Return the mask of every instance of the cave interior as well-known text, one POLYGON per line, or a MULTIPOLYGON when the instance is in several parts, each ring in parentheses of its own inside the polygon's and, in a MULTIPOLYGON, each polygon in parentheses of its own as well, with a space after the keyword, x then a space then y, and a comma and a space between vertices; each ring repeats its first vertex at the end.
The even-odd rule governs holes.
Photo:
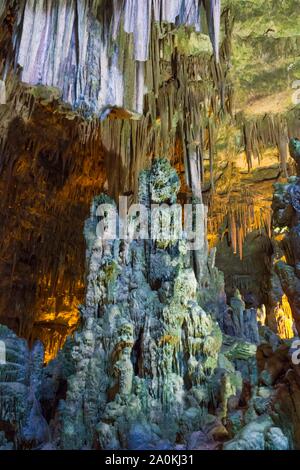
POLYGON ((300 449, 300 103, 299 93, 300 61, 300 20, 296 0, 256 0, 246 5, 236 0, 9 0, 0 3, 0 450, 70 449, 281 450, 300 449), (198 222, 204 238, 200 249, 189 250, 186 240, 123 240, 118 233, 115 240, 102 241, 97 231, 101 203, 120 209, 121 196, 129 206, 163 204, 160 222, 162 227, 172 204, 206 207, 205 215, 198 222))

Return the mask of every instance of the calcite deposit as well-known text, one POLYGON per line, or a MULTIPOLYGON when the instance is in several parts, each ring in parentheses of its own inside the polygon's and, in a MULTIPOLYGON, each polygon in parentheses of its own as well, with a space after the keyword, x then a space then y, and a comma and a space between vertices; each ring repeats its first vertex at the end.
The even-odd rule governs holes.
MULTIPOLYGON (((279 412, 270 413, 275 394, 269 369, 262 362, 260 372, 256 359, 257 343, 267 344, 263 336, 259 335, 256 318, 247 310, 239 292, 231 301, 231 309, 224 304, 229 319, 218 322, 220 311, 202 308, 201 290, 192 267, 194 261, 184 236, 161 247, 159 239, 105 238, 98 233, 99 207, 104 204, 116 209, 114 201, 104 193, 93 200, 90 217, 85 224, 87 283, 85 303, 80 308, 81 327, 70 337, 56 359, 42 370, 43 350, 38 343, 30 353, 25 342, 3 327, 0 338, 7 344, 9 361, 1 371, 5 378, 1 385, 2 421, 8 424, 2 446, 22 448, 83 449, 180 449, 222 448, 225 439, 224 449, 288 449, 295 444, 280 423, 279 412)), ((139 198, 150 207, 152 202, 164 204, 164 210, 175 202, 179 190, 178 177, 168 161, 159 158, 140 175, 139 198)), ((207 255, 201 258, 207 283, 214 283, 208 268, 209 259, 207 255)), ((219 294, 215 286, 215 297, 219 294)))
POLYGON ((300 253, 299 28, 298 0, 257 0, 247 3, 235 0, 0 0, 0 446, 0 450, 281 450, 300 449, 300 253))
POLYGON ((1 253, 0 258, 1 284, 0 316, 4 323, 32 342, 39 338, 45 344, 47 359, 54 357, 76 325, 76 306, 84 299, 84 249, 83 226, 88 214, 91 200, 105 188, 117 200, 120 194, 129 194, 132 202, 137 198, 139 173, 154 155, 172 155, 181 167, 181 175, 196 195, 201 193, 200 177, 206 129, 208 125, 207 109, 213 102, 216 115, 230 101, 226 90, 221 94, 221 77, 217 70, 227 52, 221 53, 221 38, 219 33, 221 10, 219 2, 174 1, 84 1, 71 0, 54 2, 34 1, 2 2, 0 14, 0 78, 1 82, 0 131, 1 165, 0 188, 2 194, 0 212, 4 222, 1 226, 1 253), (199 110, 194 103, 204 103, 199 110), (190 54, 190 47, 195 47, 195 53, 190 54))
MULTIPOLYGON (((64 100, 88 113, 96 112, 104 116, 110 107, 124 107, 139 113, 143 113, 143 96, 145 92, 145 63, 149 58, 149 53, 152 23, 157 22, 176 23, 195 27, 200 30, 200 7, 202 2, 177 0, 170 2, 163 0, 146 0, 142 2, 135 0, 118 1, 94 0, 65 0, 48 3, 44 1, 22 0, 16 3, 11 2, 1 7, 0 16, 11 7, 15 12, 13 41, 16 53, 13 58, 14 63, 22 67, 21 80, 32 85, 41 84, 60 89, 64 100), (127 83, 134 78, 135 82, 132 94, 128 94, 127 83), (133 63, 126 67, 126 62, 133 63)), ((219 35, 221 8, 219 0, 204 3, 211 37, 216 55, 219 56, 219 35)), ((7 63, 5 73, 8 72, 9 63, 7 63)))
POLYGON ((286 183, 278 184, 275 187, 275 192, 273 202, 273 221, 275 233, 278 238, 276 246, 274 261, 274 270, 280 281, 280 284, 290 304, 298 332, 300 328, 300 227, 300 171, 299 167, 300 151, 299 141, 293 138, 290 142, 290 149, 291 155, 295 161, 297 169, 297 176, 290 177, 286 183))
MULTIPOLYGON (((221 329, 210 314, 202 309, 197 299, 198 284, 189 259, 185 240, 181 240, 161 248, 159 240, 103 240, 97 236, 97 205, 108 198, 101 197, 96 199, 92 207, 91 218, 86 222, 85 235, 87 240, 88 280, 86 302, 81 311, 83 326, 71 342, 68 354, 75 370, 68 380, 67 398, 61 404, 58 416, 62 423, 58 446, 69 449, 96 445, 100 448, 151 448, 162 445, 169 447, 175 446, 177 440, 196 430, 207 414, 222 341, 221 329)), ((139 195, 141 200, 150 203, 170 204, 175 201, 179 188, 177 175, 167 161, 155 160, 151 169, 141 175, 139 195)))

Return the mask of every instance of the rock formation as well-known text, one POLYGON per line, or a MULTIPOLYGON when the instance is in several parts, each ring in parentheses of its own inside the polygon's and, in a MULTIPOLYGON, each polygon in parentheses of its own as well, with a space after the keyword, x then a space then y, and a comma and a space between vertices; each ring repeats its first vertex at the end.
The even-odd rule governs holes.
POLYGON ((40 402, 41 385, 43 372, 44 351, 41 343, 36 343, 30 352, 25 340, 20 339, 6 327, 0 326, 0 337, 5 345, 5 363, 0 366, 0 406, 1 434, 0 439, 1 447, 8 449, 14 448, 25 449, 36 447, 47 442, 50 438, 50 434, 47 423, 42 413, 40 402))
POLYGON ((193 192, 199 195, 202 151, 206 129, 214 123, 207 121, 207 109, 212 102, 216 116, 221 108, 229 106, 226 89, 221 94, 221 76, 217 72, 227 53, 219 42, 220 2, 174 2, 158 1, 134 2, 73 0, 52 2, 12 1, 1 5, 0 30, 1 129, 0 136, 1 161, 0 190, 2 194, 0 212, 5 222, 1 226, 1 290, 0 316, 6 324, 31 342, 40 339, 44 343, 48 360, 54 356, 77 325, 76 307, 84 298, 84 250, 83 227, 92 198, 106 187, 111 196, 118 198, 119 194, 130 194, 133 200, 137 198, 139 172, 147 165, 154 155, 172 154, 180 166, 182 175, 193 192), (203 103, 200 109, 191 103, 203 103))
POLYGON ((288 153, 289 136, 298 134, 299 108, 291 91, 300 72, 297 58, 299 43, 296 21, 297 0, 253 2, 245 7, 239 0, 8 0, 0 5, 0 324, 0 365, 0 449, 244 449, 300 449, 299 371, 292 357, 300 327, 300 188, 300 140, 290 139, 290 159, 288 153), (193 227, 201 233, 201 245, 192 251, 186 234, 178 239, 172 204, 179 203, 178 212, 188 203, 194 216, 199 205, 202 221, 193 227), (120 196, 127 198, 128 206, 141 202, 147 211, 131 212, 126 226, 120 196), (98 230, 107 227, 107 212, 117 223, 114 235, 103 239, 98 230), (155 239, 141 236, 142 221, 151 225, 155 239), (172 237, 162 236, 171 219, 172 237), (150 212, 151 204, 161 205, 157 214, 150 212))
MULTIPOLYGON (((14 54, 12 58, 12 64, 6 63, 4 74, 8 73, 9 67, 18 64, 22 69, 20 77, 22 81, 32 85, 41 84, 61 89, 63 100, 76 108, 80 108, 86 113, 99 113, 103 118, 112 107, 122 107, 143 114, 143 96, 145 92, 145 64, 149 58, 152 28, 154 22, 193 26, 200 31, 200 2, 192 0, 187 3, 181 0, 170 3, 165 0, 147 0, 141 3, 136 0, 117 1, 93 0, 65 0, 48 3, 43 1, 20 0, 19 2, 7 2, 8 6, 3 5, 0 14, 7 14, 11 8, 15 13, 13 28, 13 39, 14 54)), ((219 53, 220 0, 204 2, 213 46, 217 57, 219 53)))
MULTIPOLYGON (((95 198, 85 228, 87 252, 87 287, 85 304, 80 308, 81 326, 67 341, 61 352, 45 369, 41 369, 42 351, 37 344, 30 353, 24 340, 20 340, 5 328, 1 330, 1 337, 9 347, 8 363, 2 371, 5 377, 1 385, 1 397, 4 402, 2 420, 10 425, 16 423, 12 434, 4 427, 3 447, 58 449, 180 449, 221 448, 225 439, 225 449, 288 449, 294 442, 283 432, 280 425, 268 414, 274 393, 270 373, 263 363, 260 376, 256 363, 256 342, 262 341, 253 327, 253 318, 250 322, 239 292, 231 302, 233 317, 233 330, 228 336, 224 334, 215 318, 216 312, 205 311, 201 306, 201 288, 197 282, 187 238, 161 238, 162 231, 155 232, 156 237, 144 240, 139 231, 140 214, 131 214, 128 232, 132 234, 132 223, 140 237, 103 237, 104 232, 99 232, 99 222, 106 231, 108 224, 108 210, 116 211, 116 203, 104 194, 95 198), (11 367, 10 353, 17 357, 17 376, 11 367), (13 403, 5 391, 8 387, 14 390, 13 403)), ((178 176, 167 160, 157 158, 151 167, 140 174, 139 198, 148 210, 153 203, 162 205, 158 225, 163 229, 166 223, 166 212, 176 200, 179 187, 178 176)), ((204 269, 209 259, 205 250, 201 260, 204 269)), ((213 285, 208 270, 202 269, 206 274, 206 282, 213 285)), ((153 225, 154 212, 148 212, 148 222, 153 225)), ((125 222, 119 218, 120 228, 125 222)))
POLYGON ((276 245, 274 264, 274 269, 280 281, 281 286, 290 304, 298 332, 300 328, 300 253, 299 249, 300 245, 300 202, 299 163, 300 153, 299 144, 297 139, 292 139, 290 143, 290 152, 296 163, 297 167, 297 176, 290 177, 287 183, 276 184, 273 202, 273 222, 275 233, 279 239, 276 245))
MULTIPOLYGON (((98 205, 108 198, 100 197, 94 201, 90 219, 86 222, 85 235, 87 240, 88 282, 85 306, 81 310, 83 325, 80 332, 76 333, 69 353, 76 371, 68 378, 68 389, 65 401, 61 404, 58 414, 62 425, 59 445, 63 448, 80 448, 97 444, 101 448, 132 448, 160 446, 174 446, 177 439, 183 439, 189 432, 196 431, 207 413, 222 338, 219 326, 200 306, 197 300, 197 281, 188 259, 186 242, 165 240, 163 247, 160 240, 103 240, 96 234, 98 205)), ((157 159, 149 171, 141 174, 139 196, 141 202, 152 204, 171 204, 175 202, 179 186, 178 177, 167 161, 157 159)))

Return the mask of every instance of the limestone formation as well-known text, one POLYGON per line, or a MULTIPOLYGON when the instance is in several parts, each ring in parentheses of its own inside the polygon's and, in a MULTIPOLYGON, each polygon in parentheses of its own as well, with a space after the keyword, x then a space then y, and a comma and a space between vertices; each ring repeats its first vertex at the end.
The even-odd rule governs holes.
POLYGON ((291 138, 288 157, 288 136, 296 135, 300 107, 291 103, 293 81, 298 79, 296 11, 297 0, 246 2, 234 0, 0 0, 0 324, 0 363, 0 450, 205 450, 277 450, 300 449, 300 374, 296 358, 300 320, 300 140, 291 138), (189 231, 182 227, 188 204, 191 212, 189 231), (190 232, 198 232, 200 244, 192 250, 190 232), (127 220, 123 211, 124 196, 130 208, 127 220))
POLYGON ((266 416, 255 421, 248 425, 236 436, 234 440, 225 444, 224 449, 229 450, 289 450, 289 443, 287 438, 283 433, 281 429, 275 426, 271 419, 266 416))
MULTIPOLYGON (((175 240, 161 247, 161 239, 144 239, 138 230, 135 237, 104 237, 98 226, 108 231, 111 215, 117 213, 115 202, 104 193, 93 200, 90 217, 85 224, 87 283, 85 304, 80 307, 81 325, 52 362, 42 369, 43 351, 39 343, 30 352, 25 341, 18 338, 5 327, 1 327, 1 338, 7 347, 7 363, 1 371, 1 420, 12 426, 15 440, 11 441, 11 433, 0 434, 1 448, 60 449, 211 449, 226 449, 288 449, 293 441, 267 415, 272 408, 275 394, 272 386, 279 376, 281 368, 273 370, 269 363, 260 362, 261 371, 256 364, 257 338, 251 328, 254 316, 250 321, 239 291, 231 301, 233 317, 232 330, 228 335, 222 333, 217 317, 223 329, 228 323, 220 321, 220 310, 205 311, 199 304, 205 300, 201 294, 202 286, 197 282, 186 238, 175 240)), ((140 176, 139 198, 149 208, 155 202, 171 208, 177 197, 179 186, 176 173, 167 160, 158 157, 140 176)), ((223 285, 215 282, 216 269, 210 256, 206 253, 201 260, 211 294, 213 290, 217 298, 223 285)), ((124 223, 119 214, 117 222, 123 227, 124 223)), ((153 214, 149 212, 148 221, 151 225, 153 214)), ((159 223, 165 224, 165 218, 159 218, 159 223)))
MULTIPOLYGON (((194 272, 189 265, 184 240, 161 248, 158 240, 102 240, 96 235, 97 205, 104 199, 98 198, 94 202, 90 219, 87 223, 85 231, 88 243, 88 281, 86 303, 81 310, 83 325, 81 331, 76 333, 68 353, 74 362, 75 371, 68 379, 68 392, 58 411, 58 419, 62 422, 61 435, 57 443, 60 448, 81 448, 85 445, 91 448, 96 439, 100 448, 122 448, 148 446, 163 439, 174 447, 176 434, 187 436, 189 432, 196 431, 205 418, 211 398, 210 394, 222 341, 222 336, 219 326, 197 303, 197 284, 194 272)), ((179 187, 176 173, 166 160, 157 159, 149 171, 141 176, 140 198, 145 202, 169 204, 175 202, 179 187)))
MULTIPOLYGON (((0 339, 5 345, 5 361, 0 367, 0 421, 5 424, 5 428, 7 433, 13 441, 15 446, 22 449, 37 447, 51 439, 47 423, 42 413, 40 402, 41 384, 42 380, 44 351, 41 343, 36 343, 30 352, 25 340, 20 339, 6 327, 0 325, 0 339)), ((0 445, 5 448, 12 448, 13 442, 7 443, 5 435, 1 431, 0 438, 0 445)))
MULTIPOLYGON (((257 395, 258 373, 255 360, 256 345, 245 341, 246 332, 250 331, 240 293, 232 303, 232 308, 236 309, 238 331, 233 331, 231 337, 223 335, 216 321, 200 307, 197 298, 198 286, 185 241, 165 245, 162 250, 159 240, 140 240, 101 239, 97 231, 99 205, 114 201, 103 195, 94 199, 90 218, 86 224, 88 285, 85 304, 81 309, 82 327, 67 344, 56 360, 48 366, 49 383, 55 397, 58 386, 57 377, 67 381, 67 394, 58 406, 53 424, 55 447, 62 449, 86 448, 113 449, 127 448, 134 449, 173 449, 180 435, 181 445, 191 448, 212 448, 219 445, 217 439, 228 439, 228 432, 221 422, 234 423, 236 414, 241 413, 240 425, 236 429, 236 433, 259 416, 254 409, 265 411, 269 401, 257 395), (245 414, 238 410, 245 384, 249 384, 250 405, 245 414), (207 409, 214 409, 215 417, 211 416, 207 409)), ((166 160, 156 159, 150 169, 141 173, 139 194, 140 200, 149 205, 154 202, 169 205, 175 202, 179 187, 175 172, 166 160)), ((287 448, 290 444, 281 431, 270 424, 264 447, 287 448)), ((256 446, 254 435, 248 446, 256 446)), ((255 344, 257 338, 248 338, 255 344)), ((207 255, 201 262, 207 263, 207 255)))
MULTIPOLYGON (((171 2, 164 0, 146 0, 142 2, 135 0, 127 0, 123 2, 106 0, 56 1, 49 3, 42 1, 21 0, 15 3, 9 2, 0 10, 0 17, 9 11, 10 5, 16 13, 13 34, 13 44, 16 49, 12 64, 7 64, 5 73, 7 74, 9 65, 22 67, 21 80, 32 85, 42 84, 60 89, 64 100, 87 114, 96 113, 104 118, 112 107, 123 107, 139 113, 143 113, 143 98, 145 91, 145 64, 149 58, 149 50, 151 41, 152 23, 159 22, 176 23, 195 27, 199 32, 200 28, 200 5, 198 1, 193 0, 186 6, 183 0, 171 2), (127 83, 133 79, 130 87, 137 92, 127 94, 127 83)), ((220 0, 204 3, 207 13, 210 34, 217 58, 219 53, 220 0)))
MULTIPOLYGON (((300 186, 298 177, 290 177, 287 183, 284 183, 275 185, 275 192, 273 202, 273 223, 275 234, 283 234, 283 239, 277 245, 277 251, 275 254, 275 271, 280 281, 283 290, 291 307, 296 326, 299 332, 300 312, 300 242, 300 219, 299 215, 300 207, 299 203, 300 199, 300 186)), ((290 149, 291 155, 298 164, 299 157, 298 144, 298 139, 291 139, 290 144, 290 149)))
POLYGON ((257 309, 253 308, 251 309, 247 309, 244 301, 238 289, 237 289, 234 296, 230 301, 230 308, 228 308, 225 316, 223 322, 223 329, 225 333, 234 337, 240 338, 251 343, 258 344, 260 341, 258 328, 257 309))
MULTIPOLYGON (((217 30, 230 20, 227 10, 221 15, 220 2, 177 1, 57 0, 49 2, 20 0, 1 3, 0 20, 0 78, 1 82, 0 127, 0 189, 1 193, 0 212, 5 221, 1 228, 0 275, 0 319, 22 337, 42 340, 45 345, 47 360, 53 358, 77 325, 76 308, 84 299, 84 241, 82 230, 93 197, 105 189, 116 201, 120 195, 127 194, 136 202, 138 189, 138 175, 149 163, 154 155, 167 155, 176 160, 181 180, 185 179, 188 186, 200 194, 203 164, 207 144, 205 136, 209 127, 217 126, 224 109, 231 106, 231 87, 226 85, 228 73, 218 73, 222 63, 227 70, 228 47, 222 47, 221 40, 227 44, 230 30, 224 39, 217 30), (212 104, 213 116, 209 110, 212 104)), ((216 138, 211 131, 212 149, 216 138)))

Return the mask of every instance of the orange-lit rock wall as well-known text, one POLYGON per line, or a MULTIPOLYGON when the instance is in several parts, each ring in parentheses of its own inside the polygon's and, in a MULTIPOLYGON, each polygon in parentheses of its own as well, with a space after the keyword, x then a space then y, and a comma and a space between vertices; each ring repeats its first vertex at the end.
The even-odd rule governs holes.
MULTIPOLYGON (((33 341, 37 338, 44 340, 47 358, 56 353, 66 337, 76 326, 78 319, 78 304, 82 301, 84 292, 85 248, 83 237, 83 222, 88 215, 91 198, 102 190, 106 179, 106 173, 102 147, 98 131, 86 139, 86 124, 77 117, 68 115, 68 109, 58 109, 55 101, 47 96, 36 99, 29 118, 22 110, 22 104, 18 102, 19 109, 15 109, 13 97, 1 110, 3 138, 0 184, 1 199, 0 204, 1 223, 0 232, 1 243, 0 258, 0 321, 11 327, 20 335, 33 341)), ((34 98, 22 88, 24 109, 28 111, 27 101, 34 98)))

